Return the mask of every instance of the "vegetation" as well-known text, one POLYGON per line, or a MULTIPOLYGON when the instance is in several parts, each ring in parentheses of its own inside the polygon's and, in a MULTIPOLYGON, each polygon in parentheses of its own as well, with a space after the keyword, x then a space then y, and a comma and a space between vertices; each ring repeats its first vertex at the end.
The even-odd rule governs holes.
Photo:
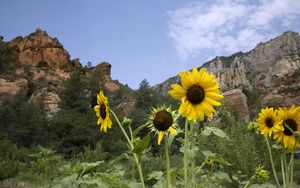
MULTIPOLYGON (((132 153, 137 154, 140 160, 146 187, 166 187, 167 183, 164 148, 157 145, 157 138, 152 133, 149 139, 149 147, 140 148, 149 132, 145 125, 151 106, 167 105, 172 104, 172 109, 178 109, 179 103, 152 91, 147 80, 143 80, 137 90, 133 91, 125 86, 121 86, 119 90, 112 92, 106 91, 98 71, 93 72, 90 80, 81 71, 72 73, 72 77, 64 83, 64 89, 59 92, 61 100, 59 112, 53 118, 48 118, 41 103, 29 103, 25 93, 18 93, 15 97, 4 100, 0 107, 0 186, 9 186, 16 187, 21 184, 30 187, 38 186, 49 187, 140 187, 139 173, 132 157, 132 153), (98 132, 100 127, 96 125, 97 119, 94 111, 95 97, 101 88, 108 94, 110 108, 114 110, 122 101, 135 100, 135 105, 128 115, 131 120, 131 125, 123 124, 125 131, 132 134, 130 142, 133 148, 128 149, 128 143, 117 125, 116 120, 112 118, 113 126, 106 134, 98 132), (143 129, 139 128, 142 124, 143 129)), ((187 149, 189 165, 188 171, 191 176, 194 187, 238 187, 245 186, 249 182, 261 187, 271 186, 276 183, 273 174, 268 181, 266 173, 272 171, 267 150, 263 137, 248 130, 247 124, 236 115, 228 105, 222 102, 222 106, 216 109, 216 115, 212 118, 190 125, 189 140, 187 149), (257 174, 263 174, 261 185, 257 184, 257 174)), ((179 117, 178 122, 179 128, 177 137, 170 143, 170 174, 172 180, 182 180, 184 176, 183 165, 184 147, 182 146, 184 142, 184 119, 179 117)), ((273 151, 275 166, 280 166, 279 162, 278 151, 273 151)), ((252 100, 258 100, 258 94, 254 93, 252 100)), ((175 187, 183 187, 183 184, 175 183, 175 187)), ((123 120, 124 116, 118 116, 119 120, 123 120)))
POLYGON ((6 73, 9 74, 14 74, 14 70, 15 70, 17 63, 18 65, 18 60, 16 55, 13 49, 7 45, 8 44, 1 41, 0 42, 0 74, 6 73))

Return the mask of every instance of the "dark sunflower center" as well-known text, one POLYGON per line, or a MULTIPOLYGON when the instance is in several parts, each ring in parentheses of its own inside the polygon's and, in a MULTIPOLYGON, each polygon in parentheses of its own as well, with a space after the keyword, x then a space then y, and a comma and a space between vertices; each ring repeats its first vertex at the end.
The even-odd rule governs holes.
POLYGON ((100 115, 102 119, 105 119, 106 115, 106 106, 103 104, 101 104, 100 107, 100 115))
POLYGON ((272 128, 273 126, 273 122, 272 118, 267 118, 266 120, 265 118, 265 123, 268 128, 272 128))
POLYGON ((204 98, 205 94, 203 88, 197 85, 194 85, 189 88, 188 89, 186 94, 187 98, 187 100, 193 104, 198 104, 202 102, 204 98))
POLYGON ((296 131, 297 129, 297 122, 296 124, 295 120, 291 119, 286 119, 288 120, 285 120, 283 124, 284 128, 284 134, 290 136, 293 134, 291 130, 296 131))
POLYGON ((161 131, 165 131, 172 125, 173 121, 172 115, 169 112, 165 111, 160 111, 158 112, 157 112, 154 118, 153 123, 154 127, 158 130, 161 131))

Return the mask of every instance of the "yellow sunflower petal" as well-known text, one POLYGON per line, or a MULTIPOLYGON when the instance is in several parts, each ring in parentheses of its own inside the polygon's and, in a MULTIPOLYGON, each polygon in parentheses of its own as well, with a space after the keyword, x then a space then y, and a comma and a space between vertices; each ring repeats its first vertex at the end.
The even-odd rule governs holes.
POLYGON ((169 129, 169 130, 171 134, 171 135, 176 136, 178 134, 176 129, 175 129, 171 126, 169 129))
POLYGON ((98 126, 101 122, 101 118, 99 116, 97 123, 98 126))
POLYGON ((160 131, 158 137, 158 144, 159 146, 163 138, 164 134, 164 132, 162 131, 160 131))
POLYGON ((195 84, 199 83, 201 76, 199 73, 197 68, 195 67, 193 67, 192 72, 192 74, 195 79, 195 81, 194 79, 195 84))
POLYGON ((174 89, 167 92, 171 95, 172 99, 173 98, 177 100, 179 100, 186 95, 186 90, 182 87, 181 86, 176 84, 172 84, 171 87, 174 89))
POLYGON ((210 98, 205 98, 205 102, 206 101, 210 104, 215 106, 219 106, 222 104, 210 98))
POLYGON ((181 72, 182 73, 179 73, 180 78, 181 76, 181 82, 182 86, 186 89, 190 87, 192 85, 189 79, 187 72, 181 72))
POLYGON ((216 100, 224 98, 223 95, 221 95, 215 92, 205 92, 205 96, 207 96, 208 97, 216 100))

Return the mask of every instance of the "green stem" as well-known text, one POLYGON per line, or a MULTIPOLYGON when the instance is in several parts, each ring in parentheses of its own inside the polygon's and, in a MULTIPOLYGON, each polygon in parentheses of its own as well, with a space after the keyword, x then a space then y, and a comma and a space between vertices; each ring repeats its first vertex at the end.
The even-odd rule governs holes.
POLYGON ((287 160, 286 152, 284 152, 284 162, 285 170, 286 182, 286 186, 289 187, 289 173, 288 169, 287 160))
POLYGON ((188 121, 186 118, 185 125, 185 132, 184 147, 184 162, 183 160, 184 164, 184 187, 187 188, 188 188, 188 172, 187 168, 188 164, 187 157, 187 152, 188 136, 188 121))
POLYGON ((255 179, 255 176, 253 176, 248 180, 247 184, 242 188, 248 188, 252 183, 254 177, 255 179))
POLYGON ((280 186, 280 185, 277 175, 275 168, 273 159, 272 154, 271 148, 267 137, 265 137, 266 142, 268 147, 269 155, 270 159, 273 172, 277 187, 279 188, 280 186))
POLYGON ((205 160, 198 169, 195 174, 198 174, 202 168, 206 163, 205 160))
POLYGON ((299 142, 297 140, 292 150, 291 156, 289 164, 290 176, 290 182, 292 183, 293 182, 293 178, 294 164, 294 156, 296 144, 299 142))
POLYGON ((296 148, 293 148, 290 161, 290 183, 293 183, 293 177, 294 163, 294 149, 296 148))
POLYGON ((135 159, 137 165, 140 178, 142 186, 142 188, 146 188, 145 187, 143 176, 141 165, 139 160, 136 154, 134 152, 133 155, 135 159))
POLYGON ((286 180, 285 177, 286 179, 284 166, 283 157, 283 153, 281 156, 281 166, 282 176, 284 188, 286 188, 286 180))
MULTIPOLYGON (((130 165, 132 168, 131 172, 132 180, 134 180, 135 168, 133 164, 131 163, 130 165)), ((133 138, 131 126, 129 124, 128 128, 129 130, 131 143, 133 143, 133 138)))
POLYGON ((165 147, 165 152, 166 162, 167 172, 167 176, 168 188, 171 188, 172 186, 171 179, 170 166, 169 151, 168 140, 168 136, 166 136, 165 139, 165 145, 164 143, 165 147))
MULTIPOLYGON (((118 125, 126 139, 130 147, 131 152, 134 147, 133 144, 127 134, 119 120, 116 115, 111 109, 110 111, 111 113, 117 122, 118 125)), ((141 184, 142 184, 142 188, 146 188, 145 187, 143 176, 141 165, 141 164, 138 158, 137 154, 136 154, 132 152, 133 155, 137 166, 140 178, 141 184)))
MULTIPOLYGON (((194 157, 190 159, 192 172, 192 185, 193 187, 196 183, 195 184, 196 180, 195 166, 195 162, 194 157)), ((191 126, 190 129, 191 132, 194 132, 195 126, 191 126)), ((192 149, 193 145, 192 146, 193 142, 193 141, 191 141, 190 145, 192 149)))
POLYGON ((130 147, 130 149, 133 149, 133 144, 131 142, 129 137, 128 136, 128 135, 124 129, 122 125, 116 115, 111 109, 110 111, 111 113, 117 122, 118 125, 126 139, 130 147))

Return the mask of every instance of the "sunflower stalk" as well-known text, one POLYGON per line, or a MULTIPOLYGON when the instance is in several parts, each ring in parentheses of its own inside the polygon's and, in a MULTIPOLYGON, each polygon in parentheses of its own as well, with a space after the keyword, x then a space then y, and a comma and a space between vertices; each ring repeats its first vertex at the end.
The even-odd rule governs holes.
POLYGON ((283 187, 286 188, 287 187, 286 182, 286 174, 284 162, 284 154, 281 154, 280 160, 281 164, 281 171, 282 175, 283 187))
POLYGON ((289 187, 289 173, 287 161, 287 154, 285 150, 283 157, 284 161, 285 174, 286 182, 286 186, 289 187))
POLYGON ((168 188, 172 188, 171 175, 170 165, 169 152, 168 136, 168 134, 165 139, 165 145, 164 143, 165 147, 165 154, 166 160, 167 176, 168 188))
POLYGON ((293 177, 294 173, 293 175, 294 165, 294 154, 297 143, 299 143, 299 138, 297 133, 287 124, 285 124, 285 125, 293 135, 297 138, 295 143, 292 149, 292 151, 289 164, 288 167, 288 169, 290 173, 290 183, 294 182, 293 181, 293 177))
POLYGON ((290 183, 294 182, 293 181, 293 177, 294 163, 294 159, 295 145, 292 150, 290 161, 289 165, 290 175, 290 183))
POLYGON ((273 173, 276 183, 277 187, 279 188, 280 186, 280 185, 277 174, 275 168, 273 159, 272 154, 272 153, 269 141, 267 137, 265 137, 266 142, 268 147, 269 155, 272 168, 273 173))
POLYGON ((188 137, 188 119, 186 119, 185 124, 185 131, 184 146, 184 162, 183 160, 184 164, 184 187, 187 188, 188 186, 188 172, 187 167, 188 169, 187 153, 188 137))
MULTIPOLYGON (((110 111, 117 123, 122 132, 126 139, 131 150, 132 151, 134 147, 133 143, 130 139, 128 135, 123 127, 115 113, 110 109, 110 111)), ((137 154, 132 152, 133 155, 137 166, 140 178, 141 184, 142 184, 142 188, 146 188, 145 187, 143 176, 141 165, 139 158, 138 158, 137 154)))

